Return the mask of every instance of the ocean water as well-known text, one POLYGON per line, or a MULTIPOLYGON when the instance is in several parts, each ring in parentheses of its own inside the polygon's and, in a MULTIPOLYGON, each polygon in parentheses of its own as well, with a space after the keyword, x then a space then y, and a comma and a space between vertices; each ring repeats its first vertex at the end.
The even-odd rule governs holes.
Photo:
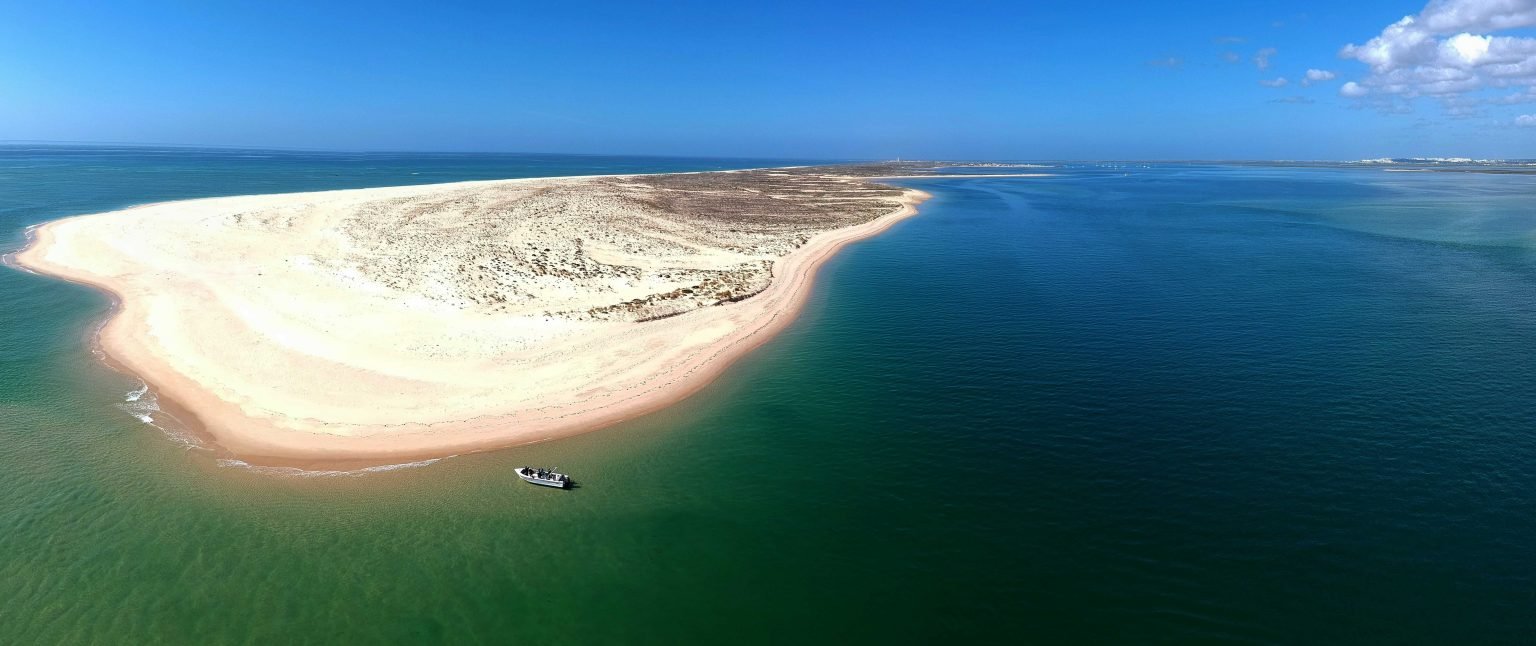
MULTIPOLYGON (((11 270, 0 276, 0 643, 381 643, 751 643, 795 641, 1057 643, 1504 643, 1536 640, 1536 231, 1536 176, 1209 165, 1055 164, 1052 177, 900 180, 935 194, 919 216, 847 249, 826 266, 802 318, 695 398, 621 426, 547 444, 356 473, 263 471, 221 461, 138 420, 153 396, 93 358, 88 339, 108 303, 88 290, 11 270), (528 487, 509 471, 523 463, 561 465, 583 483, 568 493, 528 487)), ((337 155, 243 151, 0 148, 0 235, 14 249, 28 223, 148 201, 202 196, 503 177, 767 166, 781 161, 486 155, 337 155)))

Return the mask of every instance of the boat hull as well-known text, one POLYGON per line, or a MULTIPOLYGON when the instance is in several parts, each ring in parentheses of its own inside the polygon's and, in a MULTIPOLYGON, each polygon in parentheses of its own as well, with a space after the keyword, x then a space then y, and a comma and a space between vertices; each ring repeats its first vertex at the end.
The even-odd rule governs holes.
POLYGON ((570 481, 564 481, 540 478, 536 476, 531 476, 518 472, 517 475, 525 481, 536 485, 564 489, 568 487, 570 481))

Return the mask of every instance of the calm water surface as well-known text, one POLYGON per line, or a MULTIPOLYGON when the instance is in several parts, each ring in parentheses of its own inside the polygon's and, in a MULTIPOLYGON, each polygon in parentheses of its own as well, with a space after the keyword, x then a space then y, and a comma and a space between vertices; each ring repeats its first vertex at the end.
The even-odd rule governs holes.
MULTIPOLYGON (((828 265, 803 318, 696 398, 630 424, 558 442, 383 472, 303 476, 229 467, 133 418, 135 381, 95 362, 86 341, 107 303, 91 291, 11 270, 0 275, 0 642, 376 643, 381 642, 735 643, 825 639, 869 643, 964 639, 988 642, 1530 642, 1536 633, 1536 301, 1536 177, 1349 169, 1078 165, 1052 168, 1053 178, 902 180, 936 195, 920 216, 846 250, 828 265), (557 464, 581 478, 583 487, 565 494, 522 485, 509 469, 524 463, 557 464)), ((751 167, 794 161, 491 155, 342 155, 232 151, 0 148, 0 236, 14 249, 26 225, 66 215, 185 197, 504 177, 751 167)))

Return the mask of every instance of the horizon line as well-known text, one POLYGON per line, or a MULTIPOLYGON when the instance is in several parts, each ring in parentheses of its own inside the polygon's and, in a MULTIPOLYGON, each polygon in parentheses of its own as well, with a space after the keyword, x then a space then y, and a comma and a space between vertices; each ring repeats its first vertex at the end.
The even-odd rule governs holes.
POLYGON ((205 150, 376 155, 397 154, 442 155, 538 155, 584 157, 626 157, 690 159, 773 160, 818 161, 833 163, 888 162, 977 162, 1002 163, 1345 163, 1371 161, 1383 159, 1424 161, 1465 160, 1480 162, 1528 162, 1536 158, 1515 158, 1501 159, 1466 157, 1426 156, 1384 157, 1350 159, 1166 158, 1119 159, 1111 158, 1085 159, 977 158, 873 158, 782 157, 723 155, 635 153, 608 153, 500 150, 461 151, 393 149, 345 149, 219 144, 27 139, 0 139, 0 147, 21 145, 135 148, 175 148, 205 150))

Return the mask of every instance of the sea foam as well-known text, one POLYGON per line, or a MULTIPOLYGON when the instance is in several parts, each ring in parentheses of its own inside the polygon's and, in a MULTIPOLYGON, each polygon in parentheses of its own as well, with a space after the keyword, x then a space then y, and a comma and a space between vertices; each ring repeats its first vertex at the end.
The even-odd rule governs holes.
POLYGON ((157 398, 150 390, 146 383, 140 382, 139 387, 127 392, 118 407, 144 423, 154 425, 153 414, 160 411, 157 398))
POLYGON ((177 424, 164 422, 175 422, 174 418, 162 413, 155 393, 151 391, 147 383, 141 381, 138 387, 127 392, 117 407, 136 419, 161 431, 171 441, 188 449, 199 449, 206 448, 196 435, 182 428, 177 424))
MULTIPOLYGON (((161 423, 156 414, 162 412, 155 394, 146 383, 141 381, 137 387, 125 393, 117 407, 141 422, 162 431, 170 440, 188 449, 203 449, 207 448, 193 433, 178 429, 177 425, 161 423)), ((349 470, 311 470, 302 468, 253 465, 243 460, 232 458, 222 458, 217 460, 219 467, 244 469, 268 475, 292 477, 323 477, 356 476, 429 466, 447 458, 435 458, 395 464, 378 465, 349 470)))
POLYGON ((377 465, 350 470, 312 470, 295 467, 269 466, 253 465, 243 460, 232 458, 218 459, 217 464, 222 467, 244 469, 267 475, 291 477, 340 477, 347 476, 356 477, 369 474, 424 467, 437 463, 446 458, 435 458, 396 464, 377 465))

